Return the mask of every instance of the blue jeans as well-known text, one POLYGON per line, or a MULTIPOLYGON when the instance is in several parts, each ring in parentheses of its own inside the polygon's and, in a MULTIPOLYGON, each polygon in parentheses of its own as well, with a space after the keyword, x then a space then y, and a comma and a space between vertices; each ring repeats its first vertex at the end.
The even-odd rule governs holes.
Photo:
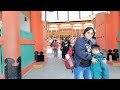
POLYGON ((92 79, 91 71, 90 66, 88 67, 82 67, 78 66, 76 67, 75 67, 73 71, 74 71, 74 78, 77 79, 92 79))

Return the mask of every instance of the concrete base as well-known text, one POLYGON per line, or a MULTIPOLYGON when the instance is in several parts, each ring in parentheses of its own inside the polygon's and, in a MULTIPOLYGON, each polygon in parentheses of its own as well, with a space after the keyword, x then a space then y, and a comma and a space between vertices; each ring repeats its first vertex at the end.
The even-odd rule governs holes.
POLYGON ((113 63, 112 66, 120 66, 120 63, 113 63))
POLYGON ((107 64, 114 66, 120 66, 120 60, 116 60, 118 61, 108 61, 107 64))
POLYGON ((46 65, 47 61, 47 60, 44 62, 36 62, 33 66, 33 68, 42 68, 46 65))
POLYGON ((33 68, 42 68, 44 66, 42 65, 34 65, 33 68))

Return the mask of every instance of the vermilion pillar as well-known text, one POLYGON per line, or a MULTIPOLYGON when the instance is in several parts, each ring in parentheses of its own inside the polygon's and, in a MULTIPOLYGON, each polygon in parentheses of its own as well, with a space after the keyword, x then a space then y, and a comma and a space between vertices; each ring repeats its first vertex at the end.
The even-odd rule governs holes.
POLYGON ((21 77, 21 70, 20 66, 19 66, 21 62, 20 53, 20 44, 19 40, 20 36, 20 22, 19 11, 2 11, 2 15, 3 27, 3 37, 4 51, 5 67, 5 78, 8 79, 20 79, 21 77))
POLYGON ((84 23, 82 23, 82 34, 84 31, 84 23))
POLYGON ((112 45, 113 48, 111 49, 115 49, 118 48, 118 41, 117 43, 116 39, 118 35, 118 30, 120 30, 120 20, 119 11, 110 11, 111 20, 112 26, 112 31, 111 29, 112 33, 115 33, 110 37, 112 37, 112 41, 115 41, 113 47, 112 45))
POLYGON ((58 24, 58 39, 60 39, 60 24, 58 24))
POLYGON ((48 27, 47 31, 48 33, 47 32, 48 35, 47 36, 49 40, 50 36, 49 25, 48 25, 47 29, 48 27))
POLYGON ((31 30, 34 35, 35 47, 35 51, 41 51, 42 49, 41 44, 44 42, 42 41, 41 40, 42 35, 41 30, 42 30, 41 27, 42 22, 41 21, 41 15, 40 11, 31 11, 31 30))
POLYGON ((71 24, 71 28, 72 26, 71 31, 71 36, 73 39, 73 24, 71 24))
POLYGON ((45 48, 45 43, 44 42, 46 39, 44 36, 46 32, 45 31, 47 30, 44 30, 44 23, 45 22, 41 21, 41 13, 42 15, 41 11, 31 11, 31 30, 34 35, 35 47, 35 52, 41 52, 41 50, 44 54, 45 53, 45 49, 44 46, 45 48))

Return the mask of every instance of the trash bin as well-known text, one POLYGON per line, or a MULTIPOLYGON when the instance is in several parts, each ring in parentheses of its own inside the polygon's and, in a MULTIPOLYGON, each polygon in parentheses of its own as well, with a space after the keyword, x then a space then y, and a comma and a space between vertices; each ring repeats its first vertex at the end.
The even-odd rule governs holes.
POLYGON ((113 55, 113 60, 117 61, 117 60, 119 57, 118 49, 114 49, 113 52, 114 52, 113 55))
POLYGON ((38 62, 38 51, 35 51, 34 54, 35 61, 38 62))
POLYGON ((44 55, 42 51, 41 50, 40 55, 38 53, 38 60, 39 58, 38 62, 44 62, 44 55))
POLYGON ((112 50, 108 50, 107 59, 108 60, 112 60, 110 59, 114 60, 113 59, 112 55, 113 57, 112 50))

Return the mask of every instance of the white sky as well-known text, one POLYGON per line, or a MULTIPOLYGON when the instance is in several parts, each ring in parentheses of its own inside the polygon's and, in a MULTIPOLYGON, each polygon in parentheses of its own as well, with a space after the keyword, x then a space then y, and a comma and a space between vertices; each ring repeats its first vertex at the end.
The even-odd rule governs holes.
MULTIPOLYGON (((81 17, 82 18, 83 18, 87 16, 92 15, 92 11, 63 11, 58 11, 58 17, 57 15, 57 11, 53 11, 53 12, 46 11, 46 20, 49 22, 56 22, 69 21, 79 21, 81 17), (68 16, 68 12, 69 12, 69 18, 68 16), (80 14, 78 13, 80 12, 80 14)), ((42 11, 42 19, 44 22, 45 18, 45 11, 42 11)), ((108 12, 106 11, 93 11, 94 14, 96 14, 100 12, 108 12)))

